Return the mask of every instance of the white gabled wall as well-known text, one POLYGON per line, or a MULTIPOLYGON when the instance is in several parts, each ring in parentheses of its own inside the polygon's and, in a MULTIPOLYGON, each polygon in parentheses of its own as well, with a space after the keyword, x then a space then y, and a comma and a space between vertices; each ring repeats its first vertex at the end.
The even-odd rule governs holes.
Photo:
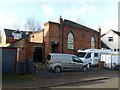
POLYGON ((119 36, 115 33, 112 31, 110 31, 110 32, 103 36, 101 39, 105 44, 113 50, 116 49, 120 49, 120 45, 119 44, 120 40, 120 36, 119 36), (109 42, 108 39, 108 37, 113 37, 113 41, 109 42))

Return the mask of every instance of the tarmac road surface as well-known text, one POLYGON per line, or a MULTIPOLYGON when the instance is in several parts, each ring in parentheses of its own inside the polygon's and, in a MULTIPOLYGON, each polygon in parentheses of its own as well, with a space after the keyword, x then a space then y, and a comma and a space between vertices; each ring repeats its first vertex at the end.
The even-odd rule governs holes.
MULTIPOLYGON (((118 78, 114 78, 110 79, 106 79, 94 81, 88 82, 76 83, 70 84, 62 85, 55 87, 51 87, 52 90, 57 90, 65 88, 118 88, 119 86, 118 87, 119 81, 118 83, 118 78)), ((120 79, 120 78, 119 77, 119 79, 120 79)))
MULTIPOLYGON (((3 81, 2 86, 3 86, 3 90, 18 90, 16 89, 21 90, 41 90, 41 88, 47 88, 46 87, 50 89, 52 89, 49 87, 53 87, 58 86, 64 83, 67 84, 65 83, 78 82, 82 82, 80 81, 95 79, 95 78, 98 79, 102 77, 104 78, 105 77, 114 78, 118 77, 118 71, 110 70, 105 69, 99 70, 96 68, 92 68, 87 72, 76 71, 74 72, 64 72, 58 73, 48 72, 48 70, 46 69, 40 70, 35 80, 11 80, 13 79, 3 81)), ((43 89, 45 90, 47 89, 43 89)))

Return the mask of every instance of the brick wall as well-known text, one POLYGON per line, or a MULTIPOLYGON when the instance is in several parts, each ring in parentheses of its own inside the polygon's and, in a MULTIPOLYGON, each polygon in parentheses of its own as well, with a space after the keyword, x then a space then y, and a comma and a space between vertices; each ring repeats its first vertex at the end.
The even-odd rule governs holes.
POLYGON ((64 46, 64 52, 67 53, 71 53, 76 54, 76 52, 78 49, 85 48, 91 48, 91 37, 94 36, 95 38, 95 48, 99 48, 98 45, 98 32, 87 29, 76 28, 67 26, 66 27, 65 25, 63 34, 64 38, 64 43, 63 48, 64 46), (74 50, 68 50, 67 47, 67 37, 69 32, 72 32, 74 36, 74 50), (83 32, 85 36, 83 38, 81 35, 83 32))
MULTIPOLYGON (((40 42, 38 43, 42 42, 40 40, 44 41, 41 43, 43 43, 44 51, 44 56, 46 60, 48 53, 51 53, 52 51, 52 44, 50 43, 55 42, 59 42, 59 44, 56 48, 57 52, 62 53, 62 49, 64 53, 67 53, 76 54, 77 50, 83 48, 91 48, 91 37, 94 36, 95 38, 95 48, 99 48, 99 32, 98 32, 87 27, 81 26, 82 27, 77 27, 69 25, 63 25, 63 27, 59 26, 61 25, 60 23, 50 22, 50 21, 44 24, 44 30, 42 32, 38 32, 33 34, 34 35, 34 39, 29 39, 33 42, 40 42), (72 32, 74 35, 74 50, 68 50, 67 47, 67 36, 69 32, 72 32), (63 43, 62 40, 62 29, 63 31, 63 43), (83 37, 81 36, 82 34, 83 32, 85 36, 83 37), (63 50, 62 47, 62 42, 63 44, 63 50)), ((30 51, 30 49, 33 50, 32 47, 34 47, 30 45, 30 47, 28 44, 26 52, 27 51, 26 55, 27 54, 30 54, 26 56, 32 56, 32 52, 34 51, 30 51)), ((75 22, 74 24, 76 25, 75 22)), ((30 38, 32 38, 31 36, 30 38)))
MULTIPOLYGON (((75 27, 68 25, 64 25, 63 30, 64 28, 63 33, 63 52, 65 53, 69 53, 76 54, 76 52, 78 49, 85 48, 91 48, 91 37, 94 36, 95 38, 95 48, 99 48, 99 32, 96 31, 86 27, 82 28, 84 27, 81 28, 75 27), (70 31, 74 34, 74 50, 68 50, 67 47, 67 36, 70 31), (85 35, 83 38, 81 35, 83 32, 85 35)), ((59 42, 59 46, 57 50, 59 51, 57 52, 62 52, 62 31, 60 27, 60 24, 59 23, 49 22, 45 25, 45 32, 46 30, 48 35, 46 35, 45 37, 45 53, 46 51, 45 55, 46 54, 45 56, 49 53, 51 52, 51 46, 50 42, 54 41, 55 43, 55 41, 59 42), (47 25, 47 29, 46 27, 47 25), (46 37, 47 36, 47 39, 46 37)))
POLYGON ((30 35, 30 42, 43 43, 43 31, 44 30, 40 31, 34 33, 30 35))
POLYGON ((44 59, 44 44, 42 43, 35 43, 30 42, 26 43, 26 58, 28 58, 32 60, 33 60, 33 57, 34 47, 42 47, 42 49, 43 53, 42 51, 43 57, 43 61, 44 59))

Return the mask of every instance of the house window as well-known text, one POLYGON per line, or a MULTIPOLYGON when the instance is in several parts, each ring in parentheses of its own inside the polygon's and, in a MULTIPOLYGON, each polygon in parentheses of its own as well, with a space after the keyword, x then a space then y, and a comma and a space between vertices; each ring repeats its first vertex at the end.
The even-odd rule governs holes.
POLYGON ((72 32, 70 32, 68 33, 67 44, 67 48, 70 49, 74 49, 74 37, 72 32))
POLYGON ((108 41, 110 42, 113 41, 113 37, 108 37, 108 41))
POLYGON ((19 33, 15 33, 13 35, 15 40, 16 39, 20 39, 21 38, 21 34, 19 33))
POLYGON ((91 48, 95 48, 95 39, 93 35, 91 38, 91 48))

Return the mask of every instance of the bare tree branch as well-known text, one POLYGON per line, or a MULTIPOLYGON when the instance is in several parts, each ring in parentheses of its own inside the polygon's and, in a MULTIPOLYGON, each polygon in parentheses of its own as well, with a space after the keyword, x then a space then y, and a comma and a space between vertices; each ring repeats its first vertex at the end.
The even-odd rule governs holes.
POLYGON ((27 19, 24 27, 26 28, 24 29, 28 29, 33 31, 37 31, 41 29, 41 27, 39 21, 34 18, 35 17, 31 17, 27 19))

